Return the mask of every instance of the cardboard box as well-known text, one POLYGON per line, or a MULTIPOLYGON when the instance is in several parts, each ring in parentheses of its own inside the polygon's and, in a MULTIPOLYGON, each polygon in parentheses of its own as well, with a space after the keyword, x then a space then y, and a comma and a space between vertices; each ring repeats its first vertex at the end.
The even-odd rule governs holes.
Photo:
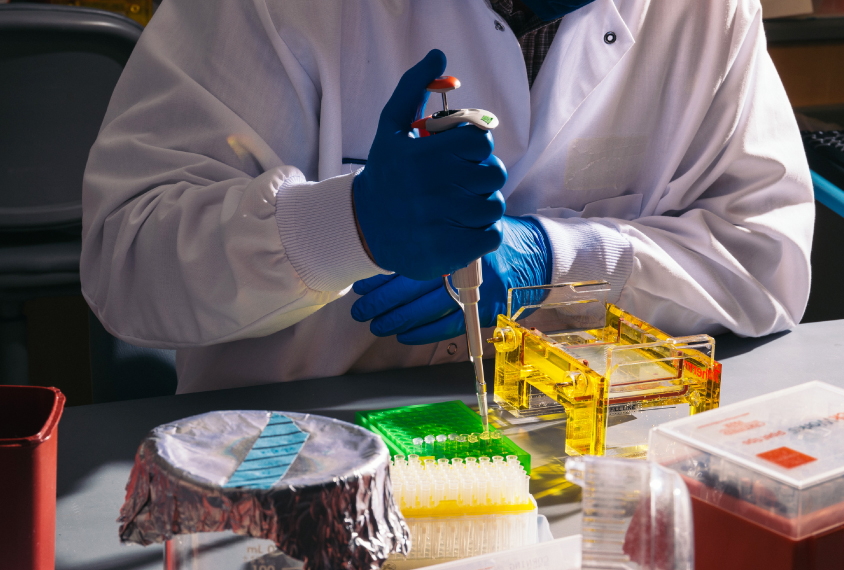
POLYGON ((804 15, 813 13, 813 7, 812 0, 761 0, 763 11, 763 18, 767 19, 791 16, 804 15))

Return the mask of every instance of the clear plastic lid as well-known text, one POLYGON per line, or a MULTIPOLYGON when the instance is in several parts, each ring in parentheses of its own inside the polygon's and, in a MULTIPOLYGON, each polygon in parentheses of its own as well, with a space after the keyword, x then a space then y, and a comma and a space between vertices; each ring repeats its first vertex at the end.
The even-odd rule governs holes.
POLYGON ((678 474, 655 463, 628 459, 615 459, 593 456, 569 457, 565 463, 567 479, 582 487, 582 568, 630 570, 691 570, 694 565, 693 527, 690 498, 685 484, 678 474))
POLYGON ((684 477, 692 495, 723 509, 796 539, 830 528, 844 524, 844 390, 822 382, 814 381, 687 418, 666 423, 651 430, 648 458, 676 471, 684 477))

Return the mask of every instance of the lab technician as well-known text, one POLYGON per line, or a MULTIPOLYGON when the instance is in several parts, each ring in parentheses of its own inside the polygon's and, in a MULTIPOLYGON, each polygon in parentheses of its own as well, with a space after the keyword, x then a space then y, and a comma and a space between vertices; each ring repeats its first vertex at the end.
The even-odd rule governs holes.
MULTIPOLYGON (((505 0, 167 0, 145 30, 114 93, 85 175, 82 285, 87 302, 111 332, 136 345, 176 348, 180 392, 466 360, 461 318, 442 290, 438 277, 485 253, 481 313, 488 326, 509 286, 605 278, 612 286, 609 300, 673 334, 729 331, 760 336, 794 326, 807 301, 813 204, 809 173, 789 103, 767 52, 758 0, 526 0, 526 5, 505 0), (444 72, 459 78, 463 86, 450 95, 450 106, 488 109, 501 120, 492 136, 471 125, 422 139, 408 133, 428 82, 444 72)), ((432 98, 426 111, 438 110, 438 98, 432 98)))

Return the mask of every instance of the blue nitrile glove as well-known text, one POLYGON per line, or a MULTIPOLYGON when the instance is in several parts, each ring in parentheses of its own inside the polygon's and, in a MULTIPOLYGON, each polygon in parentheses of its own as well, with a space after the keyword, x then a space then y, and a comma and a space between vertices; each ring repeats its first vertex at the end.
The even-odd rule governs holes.
MULTIPOLYGON (((361 322, 372 319, 370 330, 377 336, 398 335, 398 340, 405 344, 425 344, 452 338, 465 333, 464 317, 456 302, 447 294, 441 278, 423 281, 416 281, 403 276, 379 275, 355 283, 352 290, 363 296, 354 303, 351 312, 354 319, 361 322)), ((504 216, 503 221, 503 242, 499 249, 482 257, 483 282, 480 288, 479 314, 482 327, 494 326, 498 315, 505 312, 508 288, 548 284, 551 278, 552 263, 550 246, 547 236, 538 222, 530 218, 517 218, 504 216)))
POLYGON ((542 20, 548 22, 555 20, 592 2, 594 0, 523 0, 526 5, 542 20))
POLYGON ((382 112, 366 166, 355 179, 353 189, 355 214, 364 240, 376 265, 414 279, 431 279, 456 270, 498 247, 501 242, 501 219, 505 206, 500 190, 506 181, 506 169, 499 159, 492 154, 493 142, 491 134, 474 126, 462 126, 426 138, 411 138, 409 134, 418 108, 426 101, 428 84, 443 73, 447 61, 440 50, 432 50, 423 60, 405 73, 382 112))

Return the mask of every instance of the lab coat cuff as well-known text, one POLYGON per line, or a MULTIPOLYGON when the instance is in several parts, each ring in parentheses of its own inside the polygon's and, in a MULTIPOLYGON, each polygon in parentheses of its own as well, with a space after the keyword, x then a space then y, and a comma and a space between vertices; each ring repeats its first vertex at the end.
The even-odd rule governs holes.
POLYGON ((276 197, 276 218, 281 241, 291 264, 307 287, 318 292, 342 291, 358 280, 389 272, 382 269, 371 260, 363 248, 356 226, 352 201, 352 185, 356 172, 317 182, 309 182, 300 176, 289 177, 279 188, 276 197))
POLYGON ((559 283, 598 280, 606 280, 611 286, 607 300, 614 303, 619 299, 621 292, 631 273, 633 265, 632 245, 616 228, 590 220, 578 218, 555 219, 537 215, 532 215, 542 226, 546 233, 550 242, 553 262, 551 283, 559 283))

